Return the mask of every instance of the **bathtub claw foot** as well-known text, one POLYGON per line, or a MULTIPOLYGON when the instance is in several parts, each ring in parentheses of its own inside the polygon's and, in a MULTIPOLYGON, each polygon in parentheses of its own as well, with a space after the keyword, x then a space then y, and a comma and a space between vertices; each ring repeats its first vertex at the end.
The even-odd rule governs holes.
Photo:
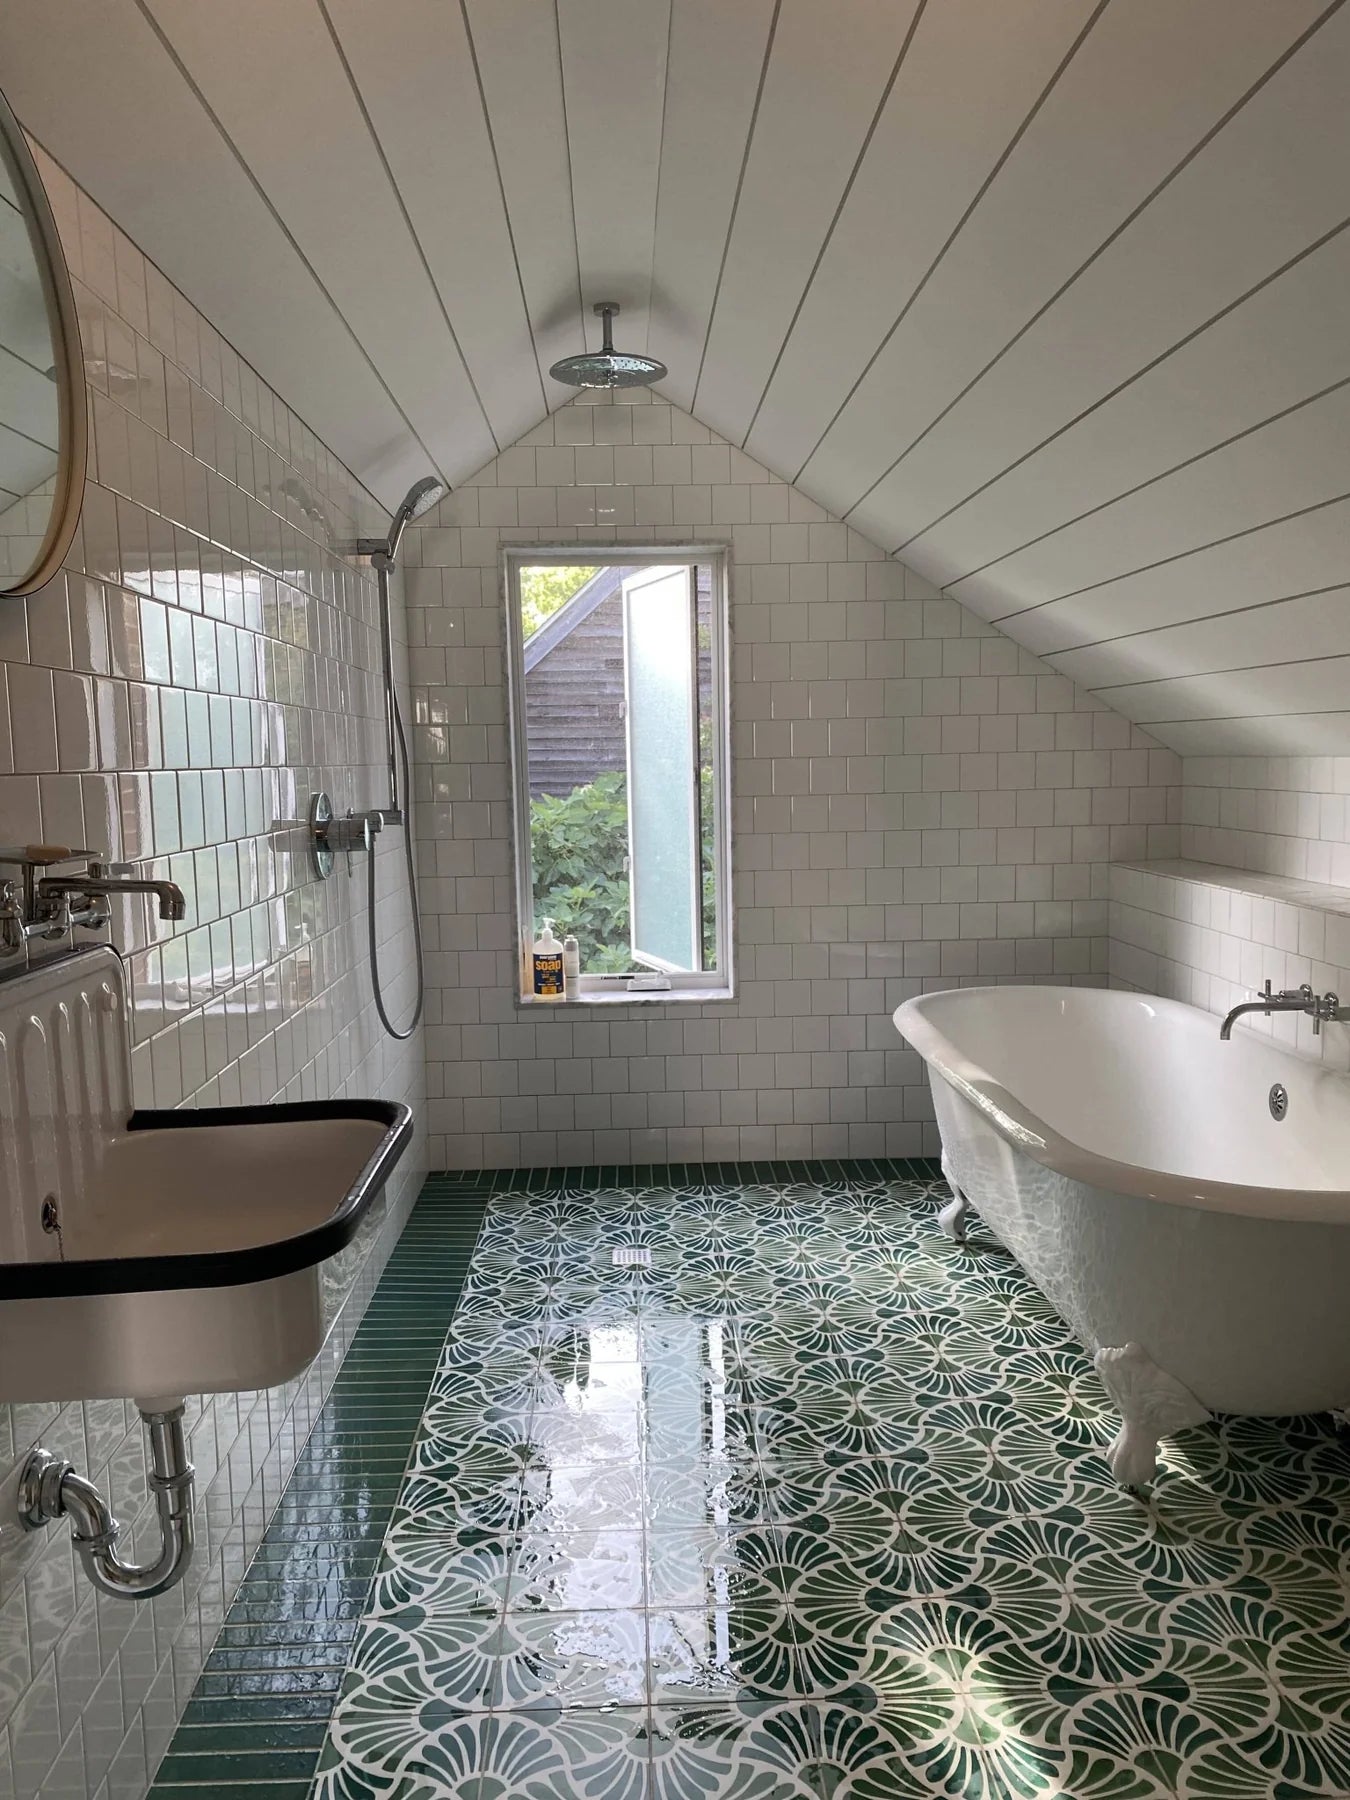
POLYGON ((954 1190, 953 1199, 941 1209, 938 1215, 938 1223, 945 1234, 957 1245, 965 1245, 967 1241, 967 1222, 970 1211, 969 1203, 959 1190, 954 1190))
POLYGON ((938 1212, 938 1223, 943 1232, 957 1245, 965 1245, 967 1238, 967 1222, 971 1208, 967 1199, 955 1179, 944 1153, 941 1159, 942 1173, 950 1188, 953 1199, 938 1212))
POLYGON ((1156 1458, 1159 1438, 1211 1419, 1211 1414, 1184 1385, 1158 1366, 1138 1344, 1131 1343, 1119 1348, 1104 1347, 1095 1352, 1094 1363, 1101 1380, 1122 1414, 1122 1425, 1107 1453, 1113 1474, 1126 1488, 1146 1488, 1157 1475, 1156 1458))

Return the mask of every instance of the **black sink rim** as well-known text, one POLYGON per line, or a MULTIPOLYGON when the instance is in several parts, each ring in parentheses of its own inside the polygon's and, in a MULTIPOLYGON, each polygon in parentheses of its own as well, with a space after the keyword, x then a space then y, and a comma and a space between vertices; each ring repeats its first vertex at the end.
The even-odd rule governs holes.
POLYGON ((384 1125, 385 1133, 340 1203, 322 1222, 300 1233, 261 1245, 229 1250, 160 1256, 113 1257, 39 1262, 0 1262, 0 1301, 152 1292, 236 1286, 279 1278, 319 1264, 346 1248, 410 1142, 413 1125, 412 1111, 405 1103, 372 1098, 170 1110, 137 1109, 128 1121, 127 1130, 202 1130, 228 1126, 365 1121, 384 1125))

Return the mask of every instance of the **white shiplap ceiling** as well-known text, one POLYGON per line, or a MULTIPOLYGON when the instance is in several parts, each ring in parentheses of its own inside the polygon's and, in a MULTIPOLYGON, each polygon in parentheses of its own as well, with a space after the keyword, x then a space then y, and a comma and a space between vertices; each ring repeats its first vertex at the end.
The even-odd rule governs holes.
POLYGON ((666 395, 1166 741, 1185 751, 1350 751, 1350 9, 1342 0, 554 0, 8 0, 0 15, 0 81, 22 120, 387 503, 430 465, 457 482, 570 396, 547 377, 551 362, 599 339, 591 301, 620 300, 619 342, 667 361, 666 395))

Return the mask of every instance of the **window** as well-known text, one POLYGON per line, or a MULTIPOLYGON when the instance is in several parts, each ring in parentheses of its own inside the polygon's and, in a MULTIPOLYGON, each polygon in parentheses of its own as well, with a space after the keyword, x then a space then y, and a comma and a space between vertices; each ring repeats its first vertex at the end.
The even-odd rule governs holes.
POLYGON ((715 998, 732 992, 728 841, 727 570, 722 550, 686 547, 651 550, 517 549, 505 553, 521 997, 534 1000, 532 948, 546 918, 579 943, 581 1000, 715 998))

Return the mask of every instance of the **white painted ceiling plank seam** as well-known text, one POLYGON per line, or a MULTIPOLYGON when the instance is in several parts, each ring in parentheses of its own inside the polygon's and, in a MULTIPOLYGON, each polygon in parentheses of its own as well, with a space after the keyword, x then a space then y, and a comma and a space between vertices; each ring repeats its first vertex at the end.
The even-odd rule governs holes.
MULTIPOLYGON (((926 287, 1018 145, 1110 2, 1100 0, 1078 33, 1033 104, 975 194, 863 368, 845 394, 808 454, 789 480, 794 484, 798 483, 852 399, 863 385, 875 364, 926 287)), ((845 509, 835 508, 842 516, 846 516, 845 509)), ((884 479, 885 472, 876 479, 884 479)))
POLYGON ((466 356, 439 284, 433 271, 420 234, 412 218, 400 185, 391 167, 384 146, 339 35, 333 23, 326 0, 314 0, 350 87, 352 95, 388 184, 391 196, 405 224, 444 322, 449 337, 494 448, 494 454, 499 454, 502 447, 472 369, 466 356))
POLYGON ((738 446, 821 241, 856 161, 860 145, 919 0, 853 0, 850 30, 840 32, 835 14, 809 0, 784 0, 764 85, 697 394, 697 411, 703 422, 738 446))
POLYGON ((671 57, 676 7, 673 0, 667 11, 666 41, 663 73, 661 111, 656 164, 656 179, 652 201, 651 246, 647 283, 647 305, 643 344, 644 351, 650 351, 652 301, 657 260, 657 223, 660 212, 660 201, 666 140, 666 129, 670 103, 671 57))
MULTIPOLYGON (((571 126, 569 117, 562 43, 561 0, 554 0, 553 15, 566 167, 567 185, 571 208, 571 219, 577 275, 577 300, 581 348, 585 350, 587 342, 587 319, 581 251, 580 231, 577 217, 575 172, 572 154, 571 126)), ((561 403, 565 405, 572 396, 568 394, 561 403)))
POLYGON ((1345 710, 1334 705, 1350 690, 1350 653, 1281 662, 1137 685, 1123 698, 1118 694, 1116 705, 1136 722, 1147 726, 1197 723, 1208 720, 1242 720, 1301 712, 1345 710))
POLYGON ((795 306, 746 428, 740 439, 740 448, 746 448, 783 358, 850 197, 898 80, 929 0, 919 0, 886 83, 875 107, 863 140, 795 306))
POLYGON ((135 5, 177 72, 275 223, 358 351, 412 437, 442 479, 448 478, 413 425, 370 353, 272 201, 265 188, 242 154, 221 120, 207 100, 144 0, 134 0, 135 5))
POLYGON ((1194 620, 1214 612, 1216 596, 1224 595, 1233 610, 1250 604, 1344 584, 1350 561, 1350 500, 1332 501, 1288 521, 1274 522, 1215 546, 1181 556, 1141 574, 1118 578, 1073 599, 1059 601, 1029 611, 1015 623, 1016 640, 1037 655, 1061 653, 1110 639, 1124 617, 1130 619, 1137 633, 1194 620))
POLYGON ((1350 384, 1349 376, 1333 382, 1248 425, 1211 445, 1108 498, 1014 547, 987 563, 943 584, 945 594, 960 601, 964 598, 958 590, 963 584, 1108 510, 1123 501, 1130 499, 1211 458, 1267 428, 1297 414, 1350 384))
POLYGON ((500 158, 484 85, 470 17, 465 0, 459 0, 462 23, 490 150, 517 284, 539 382, 541 403, 545 414, 548 410, 548 398, 545 386, 545 370, 540 355, 534 321, 531 316, 514 228, 502 173, 500 158))
MULTIPOLYGON (((1258 638, 1263 615, 1284 614, 1268 635, 1278 637, 1301 607, 1329 597, 1343 595, 1350 599, 1350 585, 1339 582, 1197 615, 1191 618, 1098 639, 1070 649, 1046 653, 1045 661, 1093 692, 1104 692, 1115 686, 1140 685, 1145 679, 1166 679, 1174 675, 1219 672, 1177 648, 1188 642, 1220 641, 1226 645, 1241 639, 1245 626, 1255 625, 1258 638), (1122 669, 1135 671, 1119 679, 1105 680, 1106 674, 1119 677, 1122 669), (1170 662, 1148 659, 1151 649, 1170 662), (1157 677, 1143 675, 1143 669, 1157 668, 1157 677)), ((1339 609, 1342 627, 1350 638, 1350 605, 1339 609)), ((1308 642, 1308 621, 1300 618, 1293 628, 1308 642)))
MULTIPOLYGON (((1332 0, 1328 7, 1246 90, 1005 343, 947 403, 843 514, 846 520, 1062 298, 1208 146, 1346 1, 1332 0)), ((1102 398, 1100 405, 1208 327, 1334 236, 1339 225, 1175 344, 1102 398)), ((892 553, 899 553, 957 509, 953 507, 895 545, 892 553)), ((959 506, 1026 459, 1022 457, 965 496, 959 506)), ((1096 408, 1083 408, 1080 419, 1096 408)), ((1034 454, 1045 444, 1039 444, 1026 454, 1034 454)), ((1063 430, 1078 422, 1075 418, 1063 430)))
POLYGON ((1112 575, 990 620, 1003 629, 1006 622, 1082 596, 1123 581, 1137 578, 1253 536, 1350 500, 1350 491, 1344 491, 1300 508, 1223 535, 1208 542, 1112 575))
MULTIPOLYGON (((1067 434, 1190 345, 1292 271, 1336 240, 1350 225, 1349 217, 1341 220, 1145 364, 1120 381, 1098 399, 961 498, 929 523, 893 547, 889 554, 901 555, 966 505, 1067 434)), ((1257 429, 1283 415, 1274 414, 1251 429, 1257 429)), ((974 569, 955 579, 963 580, 980 571, 974 569)), ((1202 452, 1193 462, 1212 452, 1202 452)), ((1225 447, 1221 444, 1211 447, 1215 450, 1225 447)))
POLYGON ((548 412, 566 403, 576 392, 546 374, 555 361, 582 351, 586 342, 574 191, 556 9, 545 7, 537 0, 459 0, 491 148, 506 212, 508 245, 516 263, 548 412))
POLYGON ((698 392, 701 385, 729 253, 739 211, 745 180, 770 64, 783 0, 774 0, 766 44, 740 162, 735 190, 711 300, 689 410, 696 417, 698 392))
POLYGON ((672 90, 665 123, 653 249, 650 346, 669 369, 657 392, 688 412, 705 345, 707 324, 753 108, 762 77, 776 0, 745 0, 730 12, 716 0, 685 0, 673 9, 668 76, 672 90))

